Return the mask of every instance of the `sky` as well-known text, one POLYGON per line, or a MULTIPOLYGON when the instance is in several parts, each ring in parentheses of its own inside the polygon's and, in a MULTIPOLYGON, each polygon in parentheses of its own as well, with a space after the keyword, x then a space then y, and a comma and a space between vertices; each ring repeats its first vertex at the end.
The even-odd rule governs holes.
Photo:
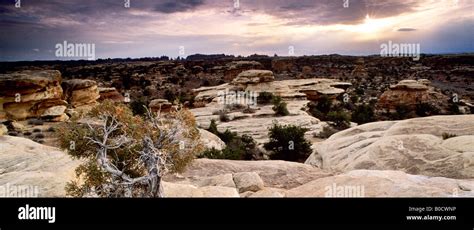
POLYGON ((165 55, 170 57, 185 56, 196 53, 207 54, 224 54, 243 55, 260 54, 286 56, 317 55, 328 54, 361 55, 380 54, 381 44, 393 43, 402 44, 419 44, 422 53, 453 53, 474 52, 474 0, 128 0, 108 0, 0 0, 0 61, 86 59, 74 52, 74 57, 58 56, 58 44, 94 44, 94 58, 124 58, 155 57, 165 55))

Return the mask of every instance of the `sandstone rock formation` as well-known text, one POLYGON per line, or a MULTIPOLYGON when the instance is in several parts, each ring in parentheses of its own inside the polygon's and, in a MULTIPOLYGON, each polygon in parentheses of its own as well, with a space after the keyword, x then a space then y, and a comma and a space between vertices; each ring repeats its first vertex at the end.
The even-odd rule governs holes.
POLYGON ((8 132, 8 130, 6 126, 2 124, 0 124, 0 137, 2 135, 6 135, 8 132))
POLYGON ((152 112, 159 112, 157 111, 163 112, 167 112, 171 111, 173 106, 172 105, 168 100, 164 99, 154 99, 149 103, 149 107, 152 112))
MULTIPOLYGON (((65 153, 55 148, 39 144, 28 139, 18 137, 6 136, 0 136, 0 186, 4 186, 8 184, 9 188, 33 188, 33 190, 37 190, 37 194, 26 194, 24 195, 43 197, 65 197, 65 187, 66 183, 72 180, 75 175, 74 170, 79 165, 79 161, 73 160, 65 153)), ((15 196, 23 194, 15 194, 13 189, 6 196, 15 196)))
POLYGON ((83 106, 88 106, 95 105, 97 101, 100 97, 99 91, 97 86, 97 82, 92 80, 82 79, 73 79, 71 80, 65 80, 62 84, 64 92, 64 98, 71 106, 75 108, 83 106))
POLYGON ((273 72, 272 71, 264 70, 249 70, 242 72, 234 79, 233 80, 231 84, 236 85, 240 85, 255 84, 259 83, 270 82, 274 80, 273 72))
POLYGON ((200 133, 200 139, 203 144, 207 149, 211 149, 213 148, 217 150, 221 150, 225 148, 225 143, 218 137, 212 133, 206 130, 202 129, 198 129, 200 133))
POLYGON ((43 71, 24 71, 7 74, 0 74, 0 119, 22 120, 34 117, 41 117, 54 119, 63 115, 67 103, 61 99, 63 91, 61 87, 61 75, 59 71, 51 70, 43 71))
POLYGON ((314 180, 331 175, 331 174, 313 166, 300 163, 276 160, 266 161, 246 161, 226 160, 196 159, 184 172, 178 176, 174 175, 167 175, 164 180, 175 183, 185 183, 192 184, 196 186, 227 186, 232 183, 229 175, 234 175, 238 173, 255 172, 262 180, 265 188, 270 188, 289 189, 294 188, 314 180), (213 181, 220 181, 220 183, 204 183, 203 180, 208 180, 208 178, 214 178, 213 181), (227 174, 226 177, 221 176, 227 174))
POLYGON ((368 77, 368 72, 365 66, 365 62, 363 58, 358 58, 360 59, 357 59, 355 68, 353 70, 351 73, 352 77, 354 77, 358 79, 360 79, 368 77))
POLYGON ((111 100, 117 102, 124 102, 124 97, 113 87, 107 88, 99 87, 98 89, 100 96, 99 101, 107 100, 111 100))
POLYGON ((384 92, 380 97, 377 104, 378 108, 386 110, 390 112, 395 112, 396 107, 399 105, 403 105, 415 110, 416 105, 420 103, 429 103, 438 107, 438 108, 442 108, 443 106, 449 99, 448 97, 440 93, 435 91, 433 87, 430 87, 430 81, 425 79, 421 79, 417 81, 415 80, 401 80, 398 84, 390 86, 390 89, 384 92))
POLYGON ((315 145, 315 152, 307 159, 306 163, 320 167, 327 170, 343 172, 359 169, 384 170, 400 170, 412 174, 453 178, 474 178, 474 130, 474 115, 459 115, 457 116, 436 116, 397 121, 387 121, 370 123, 345 130, 335 134, 323 142, 315 145), (456 136, 443 141, 443 134, 451 134, 456 136))
POLYGON ((470 180, 459 180, 440 177, 430 177, 418 175, 412 175, 399 171, 360 170, 357 170, 334 176, 321 178, 289 190, 286 193, 286 197, 470 197, 474 196, 474 181, 470 180))
MULTIPOLYGON (((341 196, 386 197, 474 197, 474 179, 455 179, 417 175, 411 175, 401 171, 379 170, 355 170, 337 175, 333 175, 322 169, 305 164, 282 161, 242 161, 197 159, 181 174, 171 174, 166 176, 162 184, 165 197, 317 197, 337 197, 341 196)), ((42 145, 23 138, 6 136, 0 136, 0 194, 8 197, 21 196, 59 197, 65 196, 64 186, 75 177, 74 169, 81 163, 72 159, 65 153, 55 148, 42 145), (11 189, 4 191, 7 187, 12 188, 33 189, 29 193, 21 192, 11 189)), ((457 144, 453 137, 453 144, 457 144)))
POLYGON ((224 71, 224 80, 232 81, 234 78, 242 72, 246 70, 256 69, 260 69, 264 68, 262 64, 256 61, 234 61, 226 64, 226 68, 224 71))
MULTIPOLYGON (((222 132, 228 129, 241 135, 246 134, 250 135, 260 145, 268 141, 268 129, 272 126, 275 121, 283 125, 292 124, 301 126, 309 130, 305 135, 310 141, 314 133, 319 133, 325 124, 304 111, 310 100, 317 100, 322 95, 326 95, 334 97, 346 91, 342 88, 346 88, 350 83, 339 82, 331 79, 303 79, 275 81, 257 83, 261 78, 255 77, 255 81, 240 81, 238 76, 235 80, 243 83, 238 85, 228 84, 224 84, 212 87, 204 87, 194 90, 197 94, 194 100, 206 103, 204 107, 191 109, 197 120, 199 127, 207 129, 212 119, 216 120, 218 130, 222 132), (236 103, 247 104, 248 100, 243 102, 233 95, 229 96, 230 92, 250 92, 255 96, 262 92, 270 92, 283 98, 287 104, 287 108, 291 115, 278 117, 272 109, 273 105, 250 105, 255 109, 255 113, 244 113, 244 111, 229 111, 228 116, 230 121, 226 122, 220 122, 218 111, 226 109, 226 101, 222 100, 222 95, 226 93, 228 98, 233 96, 236 103)), ((266 76, 271 76, 269 71, 257 71, 266 76)), ((246 76, 254 76, 249 74, 254 72, 251 71, 242 75, 246 76)))
POLYGON ((241 193, 248 191, 256 192, 263 189, 264 188, 264 184, 262 180, 259 175, 255 172, 242 172, 240 173, 236 173, 233 175, 233 179, 238 190, 240 194, 241 193))

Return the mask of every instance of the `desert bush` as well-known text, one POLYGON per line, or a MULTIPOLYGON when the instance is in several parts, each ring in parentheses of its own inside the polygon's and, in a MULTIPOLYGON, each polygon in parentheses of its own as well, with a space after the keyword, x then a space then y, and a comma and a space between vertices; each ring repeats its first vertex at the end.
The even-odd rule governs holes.
POLYGON ((293 125, 285 125, 285 126, 275 123, 269 130, 269 135, 270 141, 264 144, 264 148, 273 152, 270 156, 271 159, 276 160, 301 161, 305 160, 312 152, 311 147, 311 143, 304 138, 305 133, 308 129, 293 125))
POLYGON ((147 112, 147 110, 148 104, 144 98, 139 98, 139 99, 131 101, 129 105, 131 110, 132 110, 133 115, 135 115, 146 116, 147 112))
POLYGON ((216 122, 213 118, 210 123, 209 128, 207 130, 212 133, 216 135, 218 135, 219 132, 218 131, 216 122))
POLYGON ((252 160, 259 152, 257 148, 256 143, 251 136, 248 135, 238 136, 237 133, 229 131, 228 129, 224 132, 219 132, 216 125, 215 120, 211 120, 210 126, 207 130, 212 133, 218 136, 226 145, 226 146, 223 150, 209 149, 200 154, 200 158, 201 157, 212 159, 219 159, 242 160, 252 160))
POLYGON ((266 105, 264 104, 269 104, 271 103, 274 96, 273 93, 269 92, 260 92, 257 98, 257 103, 259 104, 266 105))
POLYGON ((458 104, 453 102, 450 100, 448 107, 448 110, 450 114, 454 114, 457 115, 462 113, 460 112, 458 104))
POLYGON ((433 105, 429 103, 417 103, 416 106, 415 111, 418 116, 423 117, 428 116, 435 115, 439 114, 439 109, 437 108, 433 105))
POLYGON ((399 104, 398 106, 397 104, 395 108, 396 112, 392 114, 391 115, 392 119, 399 120, 405 119, 410 117, 411 110, 407 105, 399 104))
POLYGON ((246 108, 242 111, 243 113, 252 114, 256 112, 256 109, 249 107, 251 106, 246 106, 248 107, 246 108))
POLYGON ((164 93, 164 98, 170 102, 174 102, 177 97, 177 95, 174 90, 168 89, 166 89, 164 93))
POLYGON ((83 163, 76 169, 76 179, 68 183, 66 187, 67 195, 78 197, 88 196, 111 197, 162 197, 161 182, 162 176, 169 172, 180 172, 191 162, 195 154, 201 151, 202 146, 199 140, 200 136, 195 124, 194 116, 188 110, 181 110, 167 114, 167 117, 158 117, 151 114, 146 118, 134 115, 130 108, 122 104, 116 104, 109 101, 105 101, 88 112, 87 116, 97 122, 83 124, 72 121, 61 125, 58 137, 61 148, 65 150, 74 158, 82 159, 83 163))
POLYGON ((318 133, 313 136, 316 137, 326 139, 328 138, 335 133, 336 133, 339 131, 335 129, 328 125, 329 126, 324 126, 321 132, 318 133))
POLYGON ((316 107, 316 109, 320 111, 325 114, 330 112, 332 105, 332 100, 326 95, 322 95, 318 100, 316 107))
POLYGON ((33 134, 31 132, 27 131, 28 132, 24 132, 23 135, 26 136, 30 136, 33 134))
POLYGON ((458 136, 456 134, 446 133, 442 133, 442 136, 443 140, 444 140, 458 136))
POLYGON ((350 127, 350 115, 346 112, 342 110, 335 110, 337 111, 333 111, 329 112, 327 116, 328 120, 334 122, 335 127, 339 129, 345 129, 349 127, 350 127))
POLYGON ((252 160, 257 153, 256 144, 254 140, 249 136, 245 135, 241 137, 236 135, 231 138, 229 142, 226 143, 226 147, 222 150, 218 150, 214 148, 208 149, 203 152, 199 155, 200 158, 217 159, 240 160, 252 160))
POLYGON ((45 138, 45 135, 41 133, 37 133, 39 134, 34 135, 34 138, 38 139, 42 139, 45 138))
POLYGON ((32 119, 28 120, 27 124, 30 125, 42 125, 45 123, 41 120, 37 119, 32 119))
POLYGON ((352 121, 357 123, 359 124, 363 124, 374 121, 375 120, 374 115, 374 108, 370 105, 366 104, 362 104, 362 105, 357 106, 351 116, 352 121))
POLYGON ((275 110, 275 115, 280 116, 285 116, 289 115, 289 112, 287 108, 287 103, 282 101, 282 98, 278 96, 274 96, 273 99, 272 104, 273 102, 273 106, 272 108, 274 112, 275 110))
POLYGON ((230 121, 230 119, 226 111, 224 110, 220 110, 219 113, 219 120, 222 122, 226 122, 230 121))

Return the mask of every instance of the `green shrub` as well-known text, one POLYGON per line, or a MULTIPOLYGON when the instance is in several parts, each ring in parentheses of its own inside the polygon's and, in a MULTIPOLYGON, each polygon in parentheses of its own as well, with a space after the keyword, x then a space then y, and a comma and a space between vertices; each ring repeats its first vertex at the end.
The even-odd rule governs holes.
POLYGON ((216 122, 213 118, 210 123, 209 128, 207 130, 212 133, 216 135, 218 135, 219 132, 218 131, 216 122))
POLYGON ((314 137, 316 137, 326 139, 333 135, 334 134, 338 132, 338 131, 330 126, 324 126, 322 131, 319 133, 314 135, 314 137))
POLYGON ((316 107, 316 109, 320 111, 325 114, 330 112, 330 111, 332 107, 332 102, 331 98, 330 98, 326 95, 322 95, 318 100, 316 107))
POLYGON ((374 115, 374 109, 371 105, 363 104, 358 106, 357 106, 351 116, 352 121, 357 123, 359 124, 363 124, 374 121, 375 120, 374 115))
POLYGON ((340 129, 345 129, 349 127, 350 127, 350 117, 348 113, 342 110, 336 110, 338 111, 333 111, 329 112, 327 116, 328 120, 334 122, 335 126, 340 129))
POLYGON ((219 113, 219 120, 222 122, 226 122, 230 121, 230 119, 226 111, 224 110, 220 110, 219 113))
POLYGON ((281 116, 285 116, 289 115, 289 112, 287 108, 287 103, 283 102, 281 97, 277 96, 273 97, 273 106, 272 108, 276 115, 281 116))
POLYGON ((134 101, 130 102, 129 106, 132 111, 133 115, 146 116, 147 112, 148 104, 144 98, 141 98, 137 100, 132 100, 134 101))
POLYGON ((269 92, 260 92, 257 98, 257 103, 260 104, 269 104, 271 103, 274 96, 273 93, 269 92))
POLYGON ((240 160, 252 160, 258 151, 256 147, 256 144, 252 137, 245 135, 241 137, 237 136, 234 132, 232 135, 227 134, 228 136, 232 136, 232 138, 229 138, 226 143, 226 147, 221 150, 214 149, 216 148, 209 149, 200 154, 199 158, 217 159, 240 160))
POLYGON ((283 126, 275 123, 269 130, 269 135, 270 141, 264 144, 264 148, 273 152, 270 156, 271 159, 278 160, 299 161, 303 161, 312 153, 311 147, 311 143, 307 141, 304 137, 305 132, 309 130, 308 129, 293 125, 287 125, 283 126))
POLYGON ((168 101, 172 103, 176 100, 177 96, 175 92, 174 91, 170 89, 166 89, 164 93, 164 98, 168 100, 168 101))
POLYGON ((396 105, 395 109, 397 111, 393 114, 391 114, 392 119, 399 120, 405 119, 410 117, 410 114, 412 111, 409 106, 401 104, 397 105, 396 105))
POLYGON ((415 111, 418 116, 423 117, 428 116, 435 115, 439 114, 439 109, 437 108, 433 105, 429 103, 418 103, 417 105, 416 103, 416 107, 415 111))

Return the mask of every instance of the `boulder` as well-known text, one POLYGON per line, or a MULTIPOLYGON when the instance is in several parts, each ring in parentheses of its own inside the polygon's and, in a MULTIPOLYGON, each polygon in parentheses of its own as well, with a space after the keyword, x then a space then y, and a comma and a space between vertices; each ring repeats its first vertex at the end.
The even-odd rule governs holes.
POLYGON ((67 107, 63 105, 59 105, 57 106, 53 106, 46 109, 41 115, 43 117, 53 116, 54 117, 63 115, 67 107))
POLYGON ((248 71, 241 72, 232 82, 233 85, 239 85, 244 84, 242 85, 251 84, 255 84, 267 82, 270 82, 274 80, 273 72, 272 71, 264 70, 246 70, 248 71))
POLYGON ((63 98, 71 104, 74 108, 86 105, 94 105, 100 97, 99 91, 97 86, 97 82, 92 80, 84 79, 72 79, 63 81, 62 86, 64 90, 64 94, 63 98))
POLYGON ((287 191, 285 197, 466 197, 470 197, 474 196, 474 181, 470 180, 461 180, 438 177, 432 177, 417 175, 411 175, 401 171, 381 170, 355 170, 342 174, 318 179, 287 191))
MULTIPOLYGON (((39 144, 31 140, 19 137, 5 136, 0 136, 0 186, 8 184, 11 188, 15 187, 26 186, 36 189, 38 194, 28 194, 28 196, 49 197, 63 197, 66 195, 65 190, 66 183, 69 182, 75 178, 75 168, 79 165, 79 161, 71 159, 67 154, 55 148, 39 144)), ((7 194, 7 196, 16 196, 16 194, 7 194)))
POLYGON ((200 139, 203 144, 204 144, 205 148, 210 149, 215 148, 213 149, 220 150, 224 149, 226 145, 225 144, 219 137, 212 133, 206 130, 202 129, 198 129, 200 133, 200 139))
POLYGON ((2 135, 6 135, 8 132, 8 130, 6 126, 2 124, 0 124, 0 137, 2 135))
POLYGON ((152 112, 159 112, 157 111, 164 112, 168 112, 172 110, 172 103, 165 99, 154 99, 149 103, 149 107, 152 112))
POLYGON ((412 174, 453 178, 474 178, 474 149, 472 143, 474 143, 474 115, 459 115, 455 116, 436 116, 396 121, 386 121, 370 123, 347 129, 333 135, 326 140, 315 145, 315 152, 307 159, 306 163, 316 166, 320 166, 324 169, 345 172, 358 169, 385 170, 397 170, 412 174), (450 134, 458 136, 443 141, 443 134, 450 134))
POLYGON ((433 87, 430 87, 430 82, 425 79, 417 80, 403 80, 395 85, 391 85, 389 90, 385 91, 380 97, 377 103, 377 108, 381 110, 385 110, 391 112, 395 112, 398 105, 403 105, 413 110, 415 109, 417 104, 422 103, 427 103, 437 107, 438 109, 442 109, 446 107, 446 102, 450 99, 441 93, 435 91, 433 87))
POLYGON ((237 173, 233 175, 233 178, 236 186, 239 191, 239 193, 242 193, 247 191, 251 191, 255 192, 263 189, 264 188, 264 184, 262 180, 259 175, 255 172, 240 172, 242 173, 237 173))
POLYGON ((113 87, 107 88, 99 87, 98 89, 100 96, 98 100, 100 101, 109 100, 116 102, 124 102, 124 97, 113 87))
POLYGON ((63 92, 61 85, 61 75, 59 71, 53 70, 43 70, 41 71, 23 71, 6 74, 0 74, 0 119, 22 120, 35 117, 40 117, 47 108, 66 104, 61 99, 63 92))
POLYGON ((239 74, 244 71, 246 70, 257 69, 263 69, 263 65, 260 63, 256 61, 233 61, 226 64, 224 72, 224 80, 231 81, 239 74))

